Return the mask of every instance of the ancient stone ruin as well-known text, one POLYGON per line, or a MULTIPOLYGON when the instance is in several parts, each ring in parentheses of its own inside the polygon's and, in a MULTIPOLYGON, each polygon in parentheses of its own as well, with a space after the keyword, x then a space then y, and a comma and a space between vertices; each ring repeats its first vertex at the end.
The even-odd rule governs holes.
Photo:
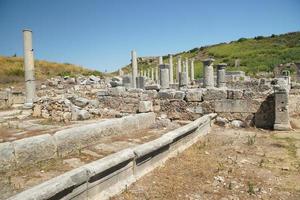
MULTIPOLYGON (((203 59, 203 79, 195 78, 195 58, 169 55, 165 64, 162 56, 158 57, 158 65, 143 71, 139 68, 137 53, 134 49, 131 53, 131 71, 127 73, 121 68, 114 77, 102 78, 96 76, 60 77, 53 77, 45 81, 37 83, 35 76, 31 30, 24 30, 24 53, 25 91, 17 91, 11 88, 0 92, 0 127, 8 132, 2 135, 0 146, 0 172, 10 179, 16 179, 20 170, 36 173, 48 167, 53 166, 55 173, 18 187, 4 181, 6 185, 1 191, 2 197, 13 200, 46 199, 107 199, 119 193, 146 174, 164 163, 168 158, 173 157, 194 144, 214 129, 215 124, 222 127, 245 128, 254 128, 269 131, 291 131, 291 118, 300 113, 299 69, 296 80, 292 80, 288 70, 277 77, 259 79, 250 77, 241 71, 226 71, 227 63, 215 63, 214 58, 203 59)), ((235 59, 235 65, 239 65, 240 61, 235 59)))

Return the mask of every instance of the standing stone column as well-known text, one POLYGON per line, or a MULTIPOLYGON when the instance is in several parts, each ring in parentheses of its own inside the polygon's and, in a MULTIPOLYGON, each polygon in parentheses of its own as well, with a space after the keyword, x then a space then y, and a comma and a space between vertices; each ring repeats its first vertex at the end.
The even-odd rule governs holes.
POLYGON ((168 89, 169 87, 169 65, 167 65, 161 64, 160 67, 160 81, 161 89, 168 89))
POLYGON ((132 59, 131 58, 132 64, 132 87, 135 88, 136 88, 136 79, 138 72, 137 58, 136 51, 132 50, 134 51, 131 51, 131 55, 132 59))
POLYGON ((163 64, 163 57, 161 56, 159 56, 159 65, 163 64))
POLYGON ((276 87, 275 88, 275 117, 274 130, 280 130, 284 131, 286 130, 290 130, 291 128, 289 120, 288 101, 288 90, 283 86, 278 86, 276 87))
POLYGON ((185 60, 186 66, 186 70, 185 70, 187 78, 188 83, 189 81, 189 61, 187 57, 185 60))
POLYGON ((221 63, 217 65, 217 87, 220 88, 226 88, 226 74, 225 69, 227 65, 226 63, 221 63))
POLYGON ((23 30, 24 53, 24 63, 25 79, 26 93, 26 97, 24 107, 30 108, 32 107, 35 100, 36 94, 35 78, 34 63, 34 57, 32 43, 32 31, 27 29, 23 30))
POLYGON ((178 56, 177 61, 177 77, 176 78, 179 84, 179 79, 180 75, 179 75, 181 71, 181 56, 178 56))
POLYGON ((169 58, 169 71, 170 75, 168 76, 170 76, 169 81, 170 79, 170 84, 173 84, 174 83, 173 78, 173 57, 170 53, 169 58))
POLYGON ((213 65, 214 59, 210 58, 203 60, 203 87, 207 88, 214 87, 214 76, 213 65))
POLYGON ((192 58, 191 61, 191 81, 194 81, 195 80, 194 71, 194 58, 192 58))
POLYGON ((152 66, 151 71, 151 80, 154 80, 154 68, 152 66))
POLYGON ((150 70, 152 69, 148 68, 147 71, 146 77, 150 79, 150 70))

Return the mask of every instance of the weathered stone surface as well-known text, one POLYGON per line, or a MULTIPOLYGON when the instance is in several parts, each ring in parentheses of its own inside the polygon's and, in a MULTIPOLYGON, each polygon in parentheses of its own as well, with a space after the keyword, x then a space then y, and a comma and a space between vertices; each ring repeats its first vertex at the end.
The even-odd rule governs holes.
POLYGON ((0 143, 0 171, 5 171, 14 167, 15 167, 15 161, 14 150, 13 146, 10 142, 6 142, 4 143, 0 143))
POLYGON ((89 112, 86 110, 79 110, 78 113, 78 119, 81 120, 86 120, 90 118, 91 117, 89 112))
POLYGON ((32 116, 33 114, 33 117, 40 117, 42 113, 42 106, 38 104, 37 103, 34 107, 33 112, 32 116))
POLYGON ((185 96, 186 101, 191 102, 198 102, 202 101, 202 90, 194 89, 196 90, 188 90, 186 93, 186 98, 185 96))
POLYGON ((221 100, 215 101, 215 112, 227 112, 232 113, 236 112, 245 113, 256 113, 258 110, 260 106, 260 105, 259 101, 255 100, 239 100, 223 99, 225 100, 221 100))
POLYGON ((160 90, 160 85, 156 84, 152 84, 154 85, 149 85, 145 86, 145 89, 148 90, 156 90, 156 91, 160 90))
POLYGON ((108 94, 112 96, 120 96, 125 93, 125 87, 122 87, 118 86, 120 87, 109 88, 108 90, 108 94))
POLYGON ((185 92, 181 91, 176 91, 174 95, 174 99, 183 100, 184 99, 186 95, 185 92))
POLYGON ((243 97, 243 91, 241 90, 227 90, 227 95, 228 99, 242 99, 243 97))
POLYGON ((108 95, 108 90, 106 89, 101 89, 103 90, 99 90, 96 95, 99 96, 108 96, 109 94, 108 95))
POLYGON ((159 91, 158 93, 158 97, 161 99, 173 99, 175 92, 173 91, 166 90, 162 91, 159 91))
POLYGON ((15 149, 15 155, 18 167, 19 166, 24 166, 33 164, 43 160, 48 159, 54 158, 57 156, 56 151, 57 149, 54 141, 51 135, 47 134, 43 134, 45 135, 41 135, 22 139, 12 142, 13 145, 15 149))
POLYGON ((140 101, 139 104, 139 112, 141 113, 148 112, 152 112, 153 110, 153 106, 152 101, 140 101))
POLYGON ((77 98, 75 98, 71 100, 74 105, 81 107, 85 107, 89 102, 89 100, 85 98, 81 97, 77 98))
MULTIPOLYGON (((70 171, 63 174, 31 188, 20 193, 8 199, 13 200, 31 200, 54 199, 59 199, 61 198, 57 197, 59 193, 63 193, 64 191, 72 191, 75 187, 78 191, 78 187, 79 187, 83 188, 80 190, 85 190, 87 187, 87 183, 86 183, 89 177, 87 176, 89 175, 88 171, 89 170, 84 167, 80 167, 70 171), (56 197, 58 198, 53 198, 56 197)), ((65 192, 64 197, 68 196, 68 192, 65 192)), ((71 196, 74 195, 71 192, 71 196)), ((67 198, 65 199, 71 199, 69 198, 71 197, 67 198)))
POLYGON ((211 100, 215 100, 226 99, 227 97, 227 91, 223 89, 215 88, 210 88, 208 89, 203 91, 203 100, 206 101, 211 100))

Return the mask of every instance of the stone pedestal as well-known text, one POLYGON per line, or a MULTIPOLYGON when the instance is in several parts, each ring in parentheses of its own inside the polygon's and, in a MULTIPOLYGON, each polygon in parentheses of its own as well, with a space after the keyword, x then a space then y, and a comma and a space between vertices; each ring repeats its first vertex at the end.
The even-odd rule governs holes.
POLYGON ((274 130, 278 130, 283 131, 292 129, 291 128, 289 119, 288 104, 288 91, 286 88, 279 86, 278 85, 275 89, 275 115, 274 130))
POLYGON ((227 64, 225 63, 221 63, 217 65, 217 87, 220 88, 226 88, 226 73, 225 69, 227 66, 227 64))
POLYGON ((169 87, 169 69, 167 68, 160 68, 160 81, 161 89, 168 89, 169 87))
POLYGON ((210 58, 203 60, 203 87, 207 88, 211 88, 214 87, 214 76, 213 65, 214 59, 210 58))
POLYGON ((137 77, 136 78, 136 87, 140 89, 145 89, 145 78, 141 76, 137 77))
POLYGON ((169 58, 169 74, 170 78, 169 76, 170 84, 173 84, 174 83, 173 78, 173 57, 170 53, 169 58))
POLYGON ((35 78, 34 61, 34 57, 32 43, 32 31, 30 30, 23 30, 24 50, 24 63, 25 79, 26 93, 26 97, 24 105, 25 108, 32 108, 34 102, 36 97, 36 91, 35 78))
POLYGON ((122 81, 123 86, 128 89, 128 88, 132 88, 132 77, 128 75, 121 77, 123 78, 122 81))
POLYGON ((179 87, 186 87, 188 84, 187 79, 186 72, 180 72, 179 75, 179 87))
MULTIPOLYGON (((133 50, 131 53, 131 58, 132 56, 131 62, 132 60, 132 80, 136 80, 137 74, 138 76, 138 72, 137 57, 136 52, 133 50)), ((132 81, 132 87, 135 88, 136 88, 136 82, 134 81, 132 81)))

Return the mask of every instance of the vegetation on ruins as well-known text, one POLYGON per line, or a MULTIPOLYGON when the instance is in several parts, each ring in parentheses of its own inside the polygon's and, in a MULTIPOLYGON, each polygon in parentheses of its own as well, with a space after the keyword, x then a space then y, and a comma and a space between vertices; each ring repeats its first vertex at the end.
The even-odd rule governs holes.
MULTIPOLYGON (((177 61, 176 57, 180 55, 183 59, 188 58, 195 58, 195 77, 197 78, 202 77, 202 64, 201 60, 208 57, 212 57, 216 59, 215 64, 224 62, 228 64, 228 68, 225 70, 234 71, 241 70, 246 72, 249 75, 255 76, 260 72, 272 72, 274 68, 280 64, 283 64, 293 62, 300 61, 300 32, 293 32, 280 35, 272 35, 268 37, 261 36, 257 36, 253 38, 241 38, 235 41, 197 48, 194 48, 188 51, 179 53, 173 56, 174 69, 177 65, 177 61), (235 60, 240 59, 240 66, 235 68, 235 60)), ((146 69, 152 67, 157 66, 157 60, 153 60, 153 57, 149 59, 139 59, 139 69, 146 69)), ((130 70, 130 65, 128 65, 122 69, 126 72, 126 71, 130 70)), ((168 63, 168 57, 166 54, 163 58, 165 63, 168 63)))
MULTIPOLYGON (((72 77, 80 75, 95 75, 102 76, 101 72, 95 70, 91 70, 84 68, 80 66, 67 63, 58 63, 39 60, 35 60, 35 70, 36 78, 40 80, 44 80, 44 79, 56 76, 70 76, 72 77)), ((24 82, 23 58, 14 56, 10 57, 6 57, 0 56, 0 83, 24 82)))

